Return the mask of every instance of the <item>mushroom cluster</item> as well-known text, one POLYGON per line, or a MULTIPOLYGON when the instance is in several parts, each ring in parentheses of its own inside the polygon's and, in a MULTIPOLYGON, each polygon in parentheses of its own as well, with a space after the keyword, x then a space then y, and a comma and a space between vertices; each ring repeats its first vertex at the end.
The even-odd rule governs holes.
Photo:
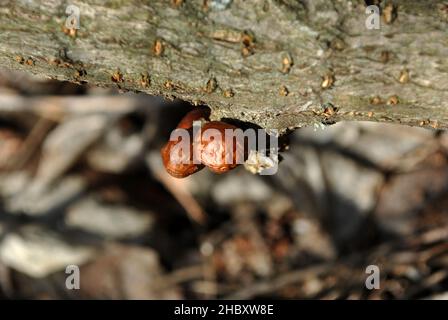
POLYGON ((212 171, 216 173, 223 173, 233 169, 246 160, 247 154, 244 141, 239 141, 234 133, 238 128, 231 124, 221 121, 209 121, 210 111, 208 108, 199 108, 189 112, 179 123, 176 130, 183 130, 183 134, 176 135, 177 139, 170 139, 161 150, 161 154, 164 166, 169 174, 177 178, 183 178, 201 170, 206 166, 212 171), (184 140, 186 136, 187 141, 184 140))

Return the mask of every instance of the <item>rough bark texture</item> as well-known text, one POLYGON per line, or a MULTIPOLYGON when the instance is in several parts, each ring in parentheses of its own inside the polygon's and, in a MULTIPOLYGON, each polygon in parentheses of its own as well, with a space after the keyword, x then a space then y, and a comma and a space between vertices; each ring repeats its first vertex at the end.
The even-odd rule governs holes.
POLYGON ((384 0, 381 4, 383 18, 380 31, 365 28, 366 4, 374 1, 338 0, 234 0, 226 10, 219 10, 212 0, 110 0, 58 1, 0 0, 0 66, 23 70, 61 80, 89 83, 102 86, 118 86, 123 89, 176 98, 211 106, 214 118, 232 118, 255 123, 263 127, 285 130, 321 121, 358 120, 385 121, 442 128, 448 127, 448 5, 442 1, 405 0, 393 2, 396 18, 388 19, 391 7, 384 0), (63 31, 68 3, 80 7, 80 28, 74 38, 63 31), (153 52, 155 43, 161 44, 158 53, 153 52), (322 85, 326 76, 327 84, 335 83, 324 89, 322 85))

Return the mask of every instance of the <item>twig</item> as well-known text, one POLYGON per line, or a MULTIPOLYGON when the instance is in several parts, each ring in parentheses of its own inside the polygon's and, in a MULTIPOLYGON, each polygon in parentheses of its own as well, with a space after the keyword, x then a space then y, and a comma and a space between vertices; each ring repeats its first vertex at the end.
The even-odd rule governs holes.
POLYGON ((45 118, 40 118, 31 131, 20 148, 19 152, 10 159, 8 161, 6 167, 10 170, 14 171, 23 168, 38 149, 41 143, 49 131, 53 126, 54 122, 45 118))
POLYGON ((115 113, 122 114, 131 112, 139 108, 143 110, 147 109, 148 105, 155 103, 155 99, 150 97, 121 95, 122 96, 71 96, 57 97, 51 96, 29 97, 25 97, 13 95, 0 95, 0 113, 20 113, 29 112, 34 113, 42 117, 57 120, 66 115, 71 114, 100 113, 115 113))
POLYGON ((284 287, 284 286, 298 282, 310 277, 315 277, 323 273, 333 269, 336 265, 333 263, 324 263, 326 264, 315 265, 305 269, 297 270, 284 274, 272 280, 264 281, 255 284, 244 288, 236 292, 231 294, 223 299, 250 299, 254 297, 274 292, 284 287))
POLYGON ((159 180, 168 190, 173 196, 181 205, 185 210, 190 218, 198 224, 203 225, 206 221, 206 216, 202 208, 196 200, 189 191, 188 184, 188 180, 182 180, 171 177, 165 170, 162 165, 162 161, 159 154, 153 153, 147 159, 147 164, 151 169, 155 178, 159 180))

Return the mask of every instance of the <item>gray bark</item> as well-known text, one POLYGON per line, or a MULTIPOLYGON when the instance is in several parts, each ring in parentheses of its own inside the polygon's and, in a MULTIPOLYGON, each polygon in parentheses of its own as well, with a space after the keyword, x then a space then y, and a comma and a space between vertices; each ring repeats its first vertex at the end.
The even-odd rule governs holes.
POLYGON ((17 0, 0 0, 0 66, 21 70, 61 80, 90 83, 101 86, 118 86, 122 89, 174 98, 211 106, 214 118, 232 118, 283 131, 322 121, 359 120, 383 121, 440 128, 448 128, 448 5, 441 1, 393 1, 396 19, 388 19, 388 8, 382 11, 383 18, 380 30, 368 30, 365 26, 365 2, 357 0, 234 0, 227 9, 221 10, 210 0, 107 0, 64 1, 50 0, 33 1, 17 0), (80 7, 80 28, 74 38, 62 30, 67 17, 65 12, 68 3, 80 7), (163 52, 154 53, 154 45, 158 41, 163 52), (322 85, 327 75, 327 81, 334 80, 331 86, 322 85))

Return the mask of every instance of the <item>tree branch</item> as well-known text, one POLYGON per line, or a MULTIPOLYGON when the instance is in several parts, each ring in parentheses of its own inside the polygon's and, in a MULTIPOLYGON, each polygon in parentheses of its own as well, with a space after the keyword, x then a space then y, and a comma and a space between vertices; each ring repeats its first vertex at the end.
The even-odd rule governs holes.
POLYGON ((218 10, 215 0, 186 0, 182 1, 160 0, 97 0, 69 1, 80 8, 80 28, 74 37, 63 28, 68 15, 64 13, 69 2, 52 0, 30 1, 0 0, 0 65, 12 69, 19 69, 57 79, 103 86, 118 86, 123 89, 176 98, 212 107, 212 118, 233 118, 284 131, 320 121, 359 120, 383 121, 440 128, 448 128, 448 6, 442 1, 395 0, 393 8, 382 0, 383 18, 380 30, 368 30, 365 26, 365 1, 353 0, 234 0, 226 10, 218 10), (395 20, 390 13, 392 8, 397 15, 395 20))

